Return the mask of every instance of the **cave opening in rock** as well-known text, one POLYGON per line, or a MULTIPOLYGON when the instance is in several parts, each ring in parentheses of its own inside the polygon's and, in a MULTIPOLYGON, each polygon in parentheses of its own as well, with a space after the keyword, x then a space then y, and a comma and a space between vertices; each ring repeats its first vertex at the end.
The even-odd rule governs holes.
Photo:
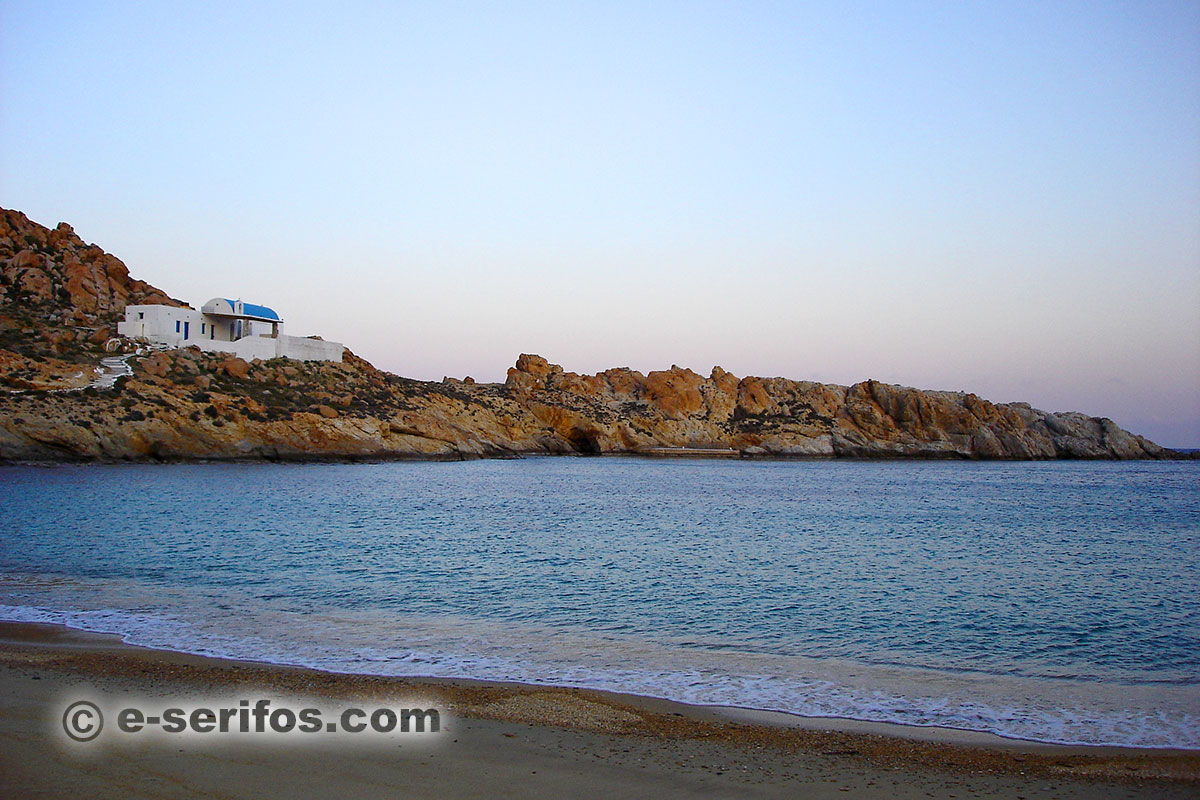
POLYGON ((576 427, 570 431, 566 438, 573 450, 578 453, 589 454, 597 454, 602 452, 595 432, 576 427))

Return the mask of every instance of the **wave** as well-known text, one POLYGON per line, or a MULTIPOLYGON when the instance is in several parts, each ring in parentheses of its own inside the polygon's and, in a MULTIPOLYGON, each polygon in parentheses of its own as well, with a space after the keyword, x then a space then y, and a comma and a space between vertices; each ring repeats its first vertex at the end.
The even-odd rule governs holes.
POLYGON ((1200 716, 1187 710, 1200 708, 1194 687, 1102 686, 984 676, 873 665, 830 659, 805 659, 726 651, 703 652, 625 637, 462 619, 375 612, 304 613, 260 603, 251 609, 230 598, 176 598, 171 608, 151 611, 141 606, 81 608, 60 601, 52 604, 0 604, 0 618, 11 621, 56 624, 90 632, 114 634, 130 644, 206 656, 312 668, 329 672, 416 677, 464 678, 595 689, 655 697, 692 704, 747 708, 795 715, 958 729, 1046 743, 1154 748, 1200 748, 1200 716))

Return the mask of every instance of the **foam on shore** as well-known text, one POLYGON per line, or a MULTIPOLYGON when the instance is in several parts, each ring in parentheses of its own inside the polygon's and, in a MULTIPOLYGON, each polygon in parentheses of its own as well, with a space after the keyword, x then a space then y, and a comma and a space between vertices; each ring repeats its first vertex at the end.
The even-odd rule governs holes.
MULTIPOLYGON (((213 608, 212 600, 176 592, 170 607, 152 610, 129 595, 121 607, 68 605, 61 595, 55 605, 0 605, 0 619, 62 625, 79 630, 115 634, 130 644, 204 656, 296 666, 345 674, 466 679, 583 688, 665 699, 700 706, 714 706, 906 726, 916 730, 952 729, 1043 743, 1144 748, 1200 748, 1200 719, 1197 686, 1122 685, 916 669, 825 659, 811 659, 646 642, 617 635, 600 636, 553 628, 380 612, 298 613, 264 603, 213 608)), ((113 589, 80 591, 86 585, 70 581, 70 596, 93 594, 94 600, 115 599, 113 589)))

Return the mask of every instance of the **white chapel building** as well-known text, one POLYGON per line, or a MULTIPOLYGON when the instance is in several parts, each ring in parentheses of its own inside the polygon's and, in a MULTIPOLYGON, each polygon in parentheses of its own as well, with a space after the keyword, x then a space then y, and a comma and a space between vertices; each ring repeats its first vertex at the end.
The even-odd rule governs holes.
POLYGON ((203 305, 200 310, 163 305, 127 305, 125 319, 116 326, 119 335, 182 348, 194 345, 205 351, 231 353, 246 360, 285 357, 307 361, 342 361, 343 344, 309 337, 288 336, 282 333, 283 321, 274 310, 265 306, 221 298, 214 298, 203 305))

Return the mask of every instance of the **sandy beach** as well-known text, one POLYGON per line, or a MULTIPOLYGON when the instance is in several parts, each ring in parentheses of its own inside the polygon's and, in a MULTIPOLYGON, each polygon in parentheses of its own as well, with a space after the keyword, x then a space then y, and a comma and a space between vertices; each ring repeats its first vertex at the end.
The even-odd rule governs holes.
POLYGON ((1200 793, 1200 752, 1050 746, 957 732, 792 717, 737 709, 701 708, 659 700, 592 691, 481 682, 340 675, 289 667, 200 657, 125 645, 116 638, 52 626, 0 623, 0 793, 5 797, 445 797, 825 797, 1184 798, 1200 793), (325 705, 413 700, 436 704, 445 714, 441 731, 426 738, 364 742, 349 736, 320 742, 230 736, 218 739, 132 736, 76 744, 61 733, 62 710, 75 698, 153 698, 195 702, 233 696, 317 698, 325 705))

